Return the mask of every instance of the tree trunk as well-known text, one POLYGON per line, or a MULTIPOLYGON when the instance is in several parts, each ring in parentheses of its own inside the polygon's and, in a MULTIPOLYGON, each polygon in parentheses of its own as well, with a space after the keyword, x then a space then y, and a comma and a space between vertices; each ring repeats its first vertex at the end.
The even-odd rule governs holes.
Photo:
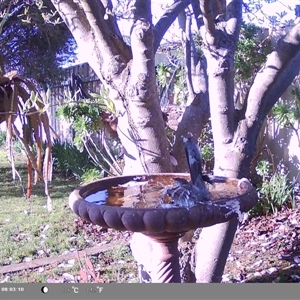
POLYGON ((220 283, 223 275, 226 262, 235 234, 238 223, 237 217, 230 221, 225 223, 218 224, 213 226, 202 229, 199 239, 195 247, 196 255, 196 268, 195 273, 196 279, 198 283, 220 283), (212 248, 208 242, 213 244, 212 248))

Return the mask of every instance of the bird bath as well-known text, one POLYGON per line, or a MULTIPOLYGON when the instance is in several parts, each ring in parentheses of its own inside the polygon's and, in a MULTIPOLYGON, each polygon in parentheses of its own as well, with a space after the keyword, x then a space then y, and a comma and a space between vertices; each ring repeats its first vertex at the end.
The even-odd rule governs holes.
POLYGON ((251 209, 257 203, 257 194, 255 189, 246 178, 240 180, 222 177, 211 177, 212 185, 208 187, 211 196, 209 201, 201 202, 185 201, 173 203, 168 195, 163 192, 165 187, 174 185, 174 179, 180 182, 180 179, 190 180, 190 174, 172 173, 163 173, 159 174, 120 176, 102 179, 91 183, 80 186, 71 193, 69 199, 69 204, 72 210, 83 219, 87 221, 105 228, 110 228, 122 231, 131 231, 135 233, 131 244, 133 255, 138 262, 140 281, 145 282, 181 282, 179 262, 178 239, 190 230, 225 222, 235 217, 241 217, 241 214, 251 209))

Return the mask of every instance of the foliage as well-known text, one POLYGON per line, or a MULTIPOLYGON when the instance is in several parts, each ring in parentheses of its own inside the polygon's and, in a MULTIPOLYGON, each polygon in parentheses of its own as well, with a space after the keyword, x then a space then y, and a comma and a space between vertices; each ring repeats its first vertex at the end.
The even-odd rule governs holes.
POLYGON ((214 161, 214 151, 213 138, 212 133, 211 122, 209 121, 204 127, 199 138, 199 142, 201 150, 202 157, 203 163, 203 171, 207 173, 208 173, 212 172, 214 161))
POLYGON ((113 103, 108 96, 107 91, 102 89, 100 93, 101 94, 93 93, 88 94, 89 98, 85 99, 76 99, 77 95, 80 91, 78 90, 72 98, 70 93, 67 95, 67 99, 62 106, 57 109, 57 114, 58 118, 67 120, 71 125, 74 130, 74 143, 79 150, 86 149, 91 158, 97 166, 108 174, 115 175, 122 174, 122 168, 116 158, 118 155, 118 151, 120 144, 116 132, 116 123, 115 108, 113 103), (110 138, 105 135, 108 130, 110 138))
POLYGON ((157 83, 160 96, 161 103, 162 105, 169 104, 169 98, 171 94, 174 99, 174 104, 184 104, 187 95, 186 88, 185 76, 185 72, 182 66, 178 62, 178 65, 165 63, 161 63, 156 66, 156 71, 157 83))
POLYGON ((188 95, 187 91, 185 67, 182 60, 183 53, 181 47, 176 44, 178 43, 173 43, 167 46, 170 47, 162 46, 161 51, 169 61, 168 63, 164 62, 156 65, 156 76, 158 89, 160 97, 161 105, 165 105, 169 104, 170 96, 172 94, 174 104, 180 105, 185 103, 188 95))
POLYGON ((94 169, 90 169, 84 173, 81 177, 81 184, 83 184, 88 183, 93 181, 98 180, 103 177, 103 173, 100 172, 99 169, 93 168, 94 169))
POLYGON ((290 101, 287 103, 282 101, 275 104, 273 108, 273 115, 276 122, 283 128, 289 128, 293 130, 297 137, 299 148, 300 146, 300 138, 298 132, 300 124, 300 88, 298 87, 294 87, 294 89, 292 89, 291 93, 294 97, 294 101, 290 101))
POLYGON ((83 260, 81 260, 79 254, 77 250, 76 253, 76 258, 80 267, 80 278, 81 278, 80 282, 83 283, 88 283, 89 281, 89 277, 92 277, 93 281, 91 282, 98 283, 103 282, 103 281, 100 277, 100 271, 98 271, 96 272, 94 267, 91 261, 88 257, 86 253, 84 252, 83 260))
POLYGON ((93 161, 90 157, 87 151, 84 148, 81 152, 76 146, 66 142, 62 143, 58 140, 54 140, 52 149, 53 163, 53 170, 61 174, 66 177, 74 177, 79 180, 82 179, 82 176, 91 169, 95 169, 96 167, 93 161))
POLYGON ((62 73, 60 66, 74 60, 74 56, 75 44, 72 36, 64 23, 62 23, 59 16, 50 0, 36 1, 25 1, 17 0, 15 1, 1 1, 0 8, 0 12, 3 18, 2 30, 0 36, 0 46, 5 72, 16 70, 22 75, 35 80, 40 84, 44 85, 56 80, 62 73))
POLYGON ((19 75, 16 71, 0 76, 0 123, 6 121, 7 133, 6 142, 8 159, 11 163, 13 180, 17 175, 21 181, 15 166, 13 148, 15 141, 19 141, 22 145, 27 156, 28 176, 27 190, 26 197, 30 198, 32 191, 32 187, 33 183, 37 183, 41 178, 44 180, 45 188, 45 193, 47 197, 47 205, 49 212, 51 209, 51 199, 49 194, 48 183, 51 179, 52 170, 51 159, 51 141, 49 120, 46 111, 46 107, 42 99, 37 92, 34 84, 29 79, 19 75), (16 125, 17 120, 21 121, 22 133, 16 125), (44 156, 43 153, 43 139, 47 141, 44 156), (31 173, 34 168, 34 179, 31 173), (35 151, 32 149, 35 144, 35 151))
POLYGON ((276 215, 284 206, 292 208, 296 207, 295 206, 294 193, 294 183, 291 183, 288 178, 288 174, 282 174, 277 171, 272 174, 271 170, 271 166, 269 162, 265 160, 258 162, 256 169, 258 175, 262 176, 262 183, 258 187, 259 201, 257 205, 250 211, 250 215, 267 215, 271 213, 276 215))
POLYGON ((171 66, 165 63, 161 63, 156 66, 156 73, 158 85, 164 88, 167 84, 169 79, 171 76, 172 69, 171 66))
POLYGON ((241 28, 240 37, 235 55, 235 70, 236 74, 235 78, 236 82, 251 83, 254 77, 265 61, 266 57, 272 50, 271 45, 270 39, 266 38, 262 42, 259 38, 259 32, 261 29, 255 25, 250 23, 243 23, 241 28))
POLYGON ((104 125, 103 119, 100 117, 104 112, 104 111, 111 114, 115 114, 115 110, 113 102, 108 98, 107 91, 102 90, 100 94, 93 93, 89 99, 82 99, 78 101, 74 101, 70 94, 66 95, 67 98, 60 107, 58 107, 56 114, 58 118, 65 119, 70 122, 75 133, 74 142, 77 147, 81 149, 83 148, 83 140, 85 136, 92 132, 95 132, 102 129, 104 125))
POLYGON ((0 147, 3 147, 5 145, 6 137, 6 132, 0 132, 0 147))

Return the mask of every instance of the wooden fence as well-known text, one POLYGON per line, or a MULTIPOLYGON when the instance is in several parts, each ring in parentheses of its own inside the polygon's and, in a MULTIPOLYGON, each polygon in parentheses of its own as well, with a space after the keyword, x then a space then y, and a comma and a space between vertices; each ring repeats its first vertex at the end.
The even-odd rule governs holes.
POLYGON ((67 99, 70 94, 70 86, 73 74, 79 75, 87 88, 89 92, 99 93, 101 88, 101 82, 97 76, 88 63, 83 63, 85 64, 76 65, 66 69, 64 77, 60 85, 55 86, 50 89, 49 109, 48 114, 49 112, 50 123, 52 127, 58 135, 62 141, 72 141, 72 131, 67 122, 60 121, 56 116, 56 111, 58 106, 63 103, 67 99))

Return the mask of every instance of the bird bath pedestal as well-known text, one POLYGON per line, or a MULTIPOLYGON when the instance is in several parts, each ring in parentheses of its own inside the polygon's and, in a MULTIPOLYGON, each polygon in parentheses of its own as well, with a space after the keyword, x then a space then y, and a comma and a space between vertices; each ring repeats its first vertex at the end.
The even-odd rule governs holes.
POLYGON ((161 283, 174 282, 181 283, 179 262, 178 239, 190 230, 225 222, 235 217, 239 217, 253 207, 257 201, 257 192, 247 179, 240 180, 221 177, 212 177, 213 186, 209 188, 212 200, 204 202, 197 202, 196 204, 175 206, 167 203, 162 203, 161 193, 164 187, 174 185, 174 177, 189 180, 190 174, 166 173, 163 174, 120 176, 102 179, 91 183, 80 186, 71 193, 69 199, 69 204, 72 210, 84 220, 103 227, 123 231, 131 231, 135 233, 131 242, 131 247, 133 255, 138 262, 140 281, 161 283))

